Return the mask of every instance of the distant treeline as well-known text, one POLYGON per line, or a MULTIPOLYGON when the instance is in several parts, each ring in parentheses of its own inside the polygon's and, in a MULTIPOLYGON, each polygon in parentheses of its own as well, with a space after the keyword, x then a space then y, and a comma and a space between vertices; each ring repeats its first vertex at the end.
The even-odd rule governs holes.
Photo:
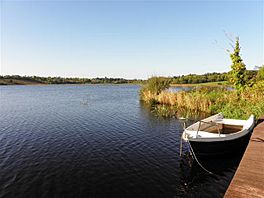
MULTIPOLYGON (((229 78, 229 73, 223 72, 225 73, 219 73, 213 72, 215 73, 208 73, 200 75, 195 74, 191 74, 178 76, 174 76, 172 79, 172 83, 175 84, 190 84, 203 83, 212 82, 227 81, 229 78)), ((257 75, 257 71, 253 70, 247 70, 246 73, 246 79, 249 80, 253 78, 257 75)))
POLYGON ((135 83, 140 83, 143 81, 141 80, 135 79, 131 80, 120 78, 106 78, 108 77, 102 78, 91 78, 93 79, 85 78, 73 78, 53 77, 49 77, 29 76, 9 75, 6 75, 4 76, 0 76, 0 84, 88 84, 86 83, 93 84, 102 84, 107 83, 116 84, 135 83))
MULTIPOLYGON (((23 84, 124 84, 128 83, 139 84, 145 82, 145 80, 136 79, 112 78, 106 78, 108 77, 102 78, 73 78, 53 77, 49 77, 29 76, 9 75, 1 76, 0 74, 0 85, 23 84)), ((202 83, 213 82, 228 81, 229 77, 229 73, 219 73, 213 72, 215 73, 208 73, 200 75, 196 74, 190 74, 186 75, 176 76, 169 78, 172 84, 191 84, 202 83)), ((250 70, 246 70, 246 79, 249 80, 253 79, 256 75, 258 71, 250 70)))

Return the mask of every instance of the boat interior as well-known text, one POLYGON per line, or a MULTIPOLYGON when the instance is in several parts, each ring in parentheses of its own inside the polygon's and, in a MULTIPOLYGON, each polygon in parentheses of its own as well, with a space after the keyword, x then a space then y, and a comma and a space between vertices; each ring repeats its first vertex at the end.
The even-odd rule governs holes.
POLYGON ((190 126, 185 129, 185 132, 183 137, 194 138, 213 138, 224 137, 248 130, 254 125, 254 117, 253 115, 247 120, 227 119, 223 118, 222 114, 217 114, 217 115, 207 118, 196 123, 190 126))
POLYGON ((238 132, 242 130, 243 128, 243 126, 242 125, 238 125, 222 124, 218 124, 213 122, 211 123, 203 123, 200 127, 200 131, 206 131, 204 132, 214 133, 219 134, 217 133, 224 134, 230 134, 238 132))

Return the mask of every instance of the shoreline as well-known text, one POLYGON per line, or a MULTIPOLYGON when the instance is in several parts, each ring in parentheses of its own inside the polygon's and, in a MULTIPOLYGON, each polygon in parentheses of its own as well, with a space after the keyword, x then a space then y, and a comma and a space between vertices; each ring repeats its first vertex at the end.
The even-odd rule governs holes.
POLYGON ((0 84, 0 88, 2 86, 41 86, 60 85, 64 86, 67 85, 72 86, 77 85, 81 86, 90 85, 141 85, 140 83, 136 84, 138 83, 74 83, 54 84, 37 83, 30 83, 28 84, 0 84))
POLYGON ((114 85, 123 84, 142 84, 142 81, 138 80, 121 80, 117 79, 115 80, 111 79, 109 80, 108 78, 108 82, 100 79, 99 80, 95 79, 94 83, 93 81, 85 82, 86 81, 71 80, 73 79, 57 82, 55 80, 51 82, 48 82, 47 79, 42 80, 24 79, 6 78, 0 78, 0 86, 20 85, 74 85, 99 84, 116 84, 114 85))
MULTIPOLYGON (((0 80, 0 86, 5 86, 24 85, 32 85, 37 86, 44 85, 42 86, 49 85, 142 85, 143 83, 104 83, 49 83, 51 84, 35 82, 22 80, 15 80, 15 82, 11 82, 1 81, 1 78, 0 80)), ((170 84, 170 87, 188 87, 207 86, 214 87, 227 86, 231 86, 225 81, 222 81, 218 82, 209 82, 205 83, 189 84, 170 84)))

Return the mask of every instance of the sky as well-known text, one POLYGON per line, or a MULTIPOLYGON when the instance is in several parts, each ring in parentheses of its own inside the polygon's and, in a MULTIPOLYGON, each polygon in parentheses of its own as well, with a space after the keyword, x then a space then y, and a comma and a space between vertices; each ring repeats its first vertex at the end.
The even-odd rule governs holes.
POLYGON ((200 74, 210 72, 226 72, 230 70, 231 61, 226 49, 232 49, 229 44, 231 38, 240 37, 241 55, 248 69, 252 69, 256 66, 264 65, 264 1, 237 1, 177 1, 139 0, 131 1, 125 0, 121 1, 69 0, 58 0, 54 1, 48 0, 1 0, 1 75, 23 75, 75 77, 119 77, 131 79, 145 79, 152 76, 174 76, 192 73, 200 74))

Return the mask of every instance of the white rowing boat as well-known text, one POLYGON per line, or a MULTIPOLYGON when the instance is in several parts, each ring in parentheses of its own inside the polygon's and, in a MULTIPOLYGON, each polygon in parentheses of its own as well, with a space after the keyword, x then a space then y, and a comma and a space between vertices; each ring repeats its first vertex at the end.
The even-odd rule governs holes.
POLYGON ((182 135, 182 139, 189 142, 195 154, 200 156, 221 155, 229 154, 235 152, 243 151, 248 142, 252 130, 254 126, 255 122, 254 116, 252 115, 246 120, 228 119, 224 118, 223 113, 217 114, 197 122, 191 125, 185 129, 182 135))

